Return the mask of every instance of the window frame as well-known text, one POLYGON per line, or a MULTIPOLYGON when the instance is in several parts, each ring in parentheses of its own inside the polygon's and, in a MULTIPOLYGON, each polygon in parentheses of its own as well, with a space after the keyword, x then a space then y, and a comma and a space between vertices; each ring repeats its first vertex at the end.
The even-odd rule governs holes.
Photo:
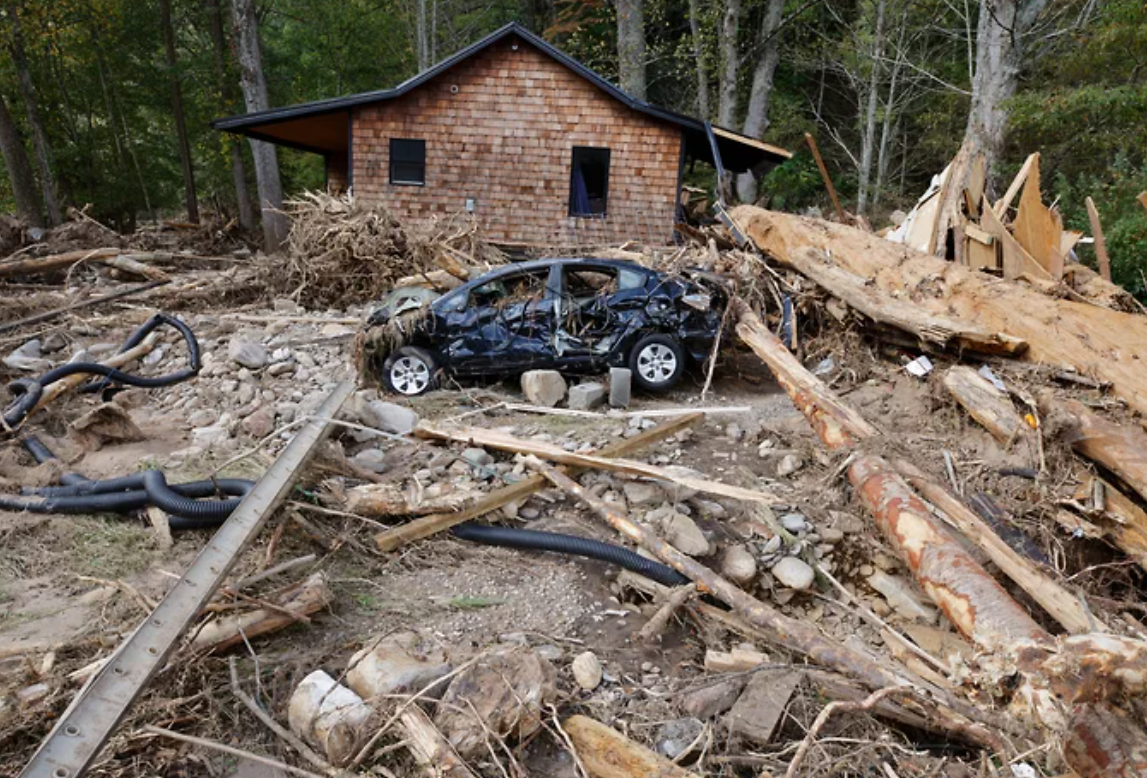
POLYGON ((604 219, 608 217, 609 209, 609 186, 612 161, 612 154, 610 147, 582 146, 574 145, 571 150, 570 178, 568 202, 568 215, 573 218, 593 218, 604 219), (602 204, 601 212, 592 212, 584 213, 575 211, 575 177, 575 173, 579 166, 579 158, 581 154, 592 155, 604 154, 605 174, 601 200, 602 204))
POLYGON ((426 186, 426 143, 425 139, 391 137, 389 141, 389 156, 388 160, 389 166, 389 184, 397 186, 426 186), (419 144, 421 149, 421 180, 406 180, 396 176, 396 164, 407 165, 419 164, 408 159, 396 160, 396 148, 401 144, 419 144))

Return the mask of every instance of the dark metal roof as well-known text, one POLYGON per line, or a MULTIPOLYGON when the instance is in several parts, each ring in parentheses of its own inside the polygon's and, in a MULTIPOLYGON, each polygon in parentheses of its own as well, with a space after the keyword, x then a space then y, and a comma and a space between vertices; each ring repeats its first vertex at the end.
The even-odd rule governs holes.
MULTIPOLYGON (((709 160, 708 143, 705 122, 637 99, 516 22, 511 22, 423 72, 390 89, 377 90, 218 119, 212 122, 212 127, 218 130, 235 132, 277 143, 284 142, 261 132, 258 128, 283 122, 346 111, 356 106, 394 99, 400 97, 503 39, 515 36, 530 44, 633 110, 681 127, 687 134, 687 146, 692 157, 709 160)), ((792 155, 788 152, 731 130, 720 128, 720 141, 754 149, 757 157, 775 165, 792 155)), ((752 164, 738 165, 736 161, 742 156, 730 147, 734 161, 725 160, 727 169, 738 171, 750 168, 752 164)), ((322 151, 295 143, 285 143, 308 150, 322 151)))

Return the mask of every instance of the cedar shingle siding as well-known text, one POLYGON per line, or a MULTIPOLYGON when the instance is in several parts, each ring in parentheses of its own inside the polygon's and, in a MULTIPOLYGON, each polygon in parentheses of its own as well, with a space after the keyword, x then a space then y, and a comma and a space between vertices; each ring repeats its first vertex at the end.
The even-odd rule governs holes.
MULTIPOLYGON (((365 202, 383 204, 401 218, 415 220, 463 211, 468 197, 476 199, 476 212, 490 239, 559 246, 638 241, 662 245, 671 242, 682 144, 681 129, 633 110, 531 46, 516 45, 512 37, 495 44, 398 99, 355 108, 352 117, 352 182, 356 197, 365 202), (573 146, 610 148, 607 216, 587 218, 569 216, 570 167, 573 146), (393 138, 426 140, 425 185, 390 185, 389 141, 393 138)), ((328 181, 343 183, 331 164, 328 181)))

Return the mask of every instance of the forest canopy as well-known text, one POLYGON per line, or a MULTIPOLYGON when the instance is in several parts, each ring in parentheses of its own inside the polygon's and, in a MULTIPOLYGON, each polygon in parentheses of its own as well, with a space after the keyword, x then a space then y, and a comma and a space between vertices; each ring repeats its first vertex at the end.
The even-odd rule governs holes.
MULTIPOLYGON (((510 21, 517 21, 640 98, 759 137, 798 153, 762 180, 738 180, 738 196, 789 211, 828 207, 824 188, 802 136, 814 134, 846 207, 881 225, 895 208, 907 210, 970 135, 969 115, 985 117, 981 140, 991 146, 993 190, 1003 189, 1029 152, 1041 151, 1046 200, 1057 201, 1068 227, 1090 232, 1084 201, 1090 195, 1102 215, 1116 280, 1142 296, 1147 255, 1147 212, 1134 198, 1147 187, 1147 7, 1142 0, 986 0, 982 3, 930 0, 361 0, 23 0, 2 4, 0 34, 7 55, 0 66, 0 137, 7 174, 0 178, 0 209, 55 221, 73 206, 121 230, 152 218, 239 217, 251 227, 250 202, 257 201, 256 161, 247 142, 211 129, 210 120, 253 107, 242 55, 257 40, 268 107, 393 86, 510 21), (1011 88, 984 81, 981 57, 991 40, 984 18, 1016 32, 1011 88)), ((314 154, 278 149, 280 189, 288 194, 323 185, 323 160, 314 154)))

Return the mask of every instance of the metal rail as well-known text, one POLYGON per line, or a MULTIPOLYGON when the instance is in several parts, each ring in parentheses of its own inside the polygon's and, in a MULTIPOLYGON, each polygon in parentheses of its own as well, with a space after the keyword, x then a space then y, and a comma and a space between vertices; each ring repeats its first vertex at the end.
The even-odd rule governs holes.
POLYGON ((120 646, 96 676, 78 694, 20 774, 21 778, 78 778, 87 770, 134 702, 165 661, 183 633, 220 586, 242 549, 258 534, 266 519, 295 485, 295 477, 310 458, 330 427, 330 421, 355 389, 353 381, 343 382, 331 392, 314 416, 297 434, 155 609, 120 646))

